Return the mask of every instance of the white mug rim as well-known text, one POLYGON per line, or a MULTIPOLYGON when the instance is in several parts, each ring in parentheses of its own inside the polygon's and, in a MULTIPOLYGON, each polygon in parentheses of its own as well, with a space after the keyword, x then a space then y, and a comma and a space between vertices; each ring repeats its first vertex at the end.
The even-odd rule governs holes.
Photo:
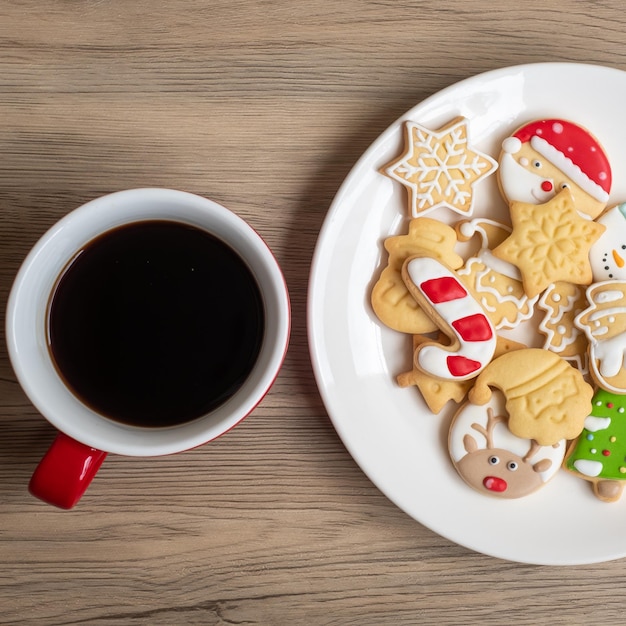
POLYGON ((119 191, 96 198, 71 211, 52 226, 36 243, 24 259, 17 273, 7 302, 6 319, 6 337, 9 356, 18 381, 35 408, 58 430, 88 446, 108 452, 130 456, 157 456, 184 451, 204 444, 224 434, 248 416, 268 392, 279 372, 287 352, 291 322, 289 296, 285 280, 276 258, 259 234, 244 220, 222 205, 205 197, 179 190, 151 187, 119 191), (169 219, 197 226, 215 234, 236 250, 253 272, 263 296, 266 318, 264 339, 260 354, 250 376, 233 396, 209 414, 189 422, 169 427, 144 427, 132 426, 103 417, 81 402, 64 384, 52 362, 47 345, 43 345, 47 304, 53 284, 72 254, 101 233, 121 225, 144 219, 169 219), (53 249, 65 251, 55 257, 53 249), (33 334, 29 339, 29 328, 33 334))

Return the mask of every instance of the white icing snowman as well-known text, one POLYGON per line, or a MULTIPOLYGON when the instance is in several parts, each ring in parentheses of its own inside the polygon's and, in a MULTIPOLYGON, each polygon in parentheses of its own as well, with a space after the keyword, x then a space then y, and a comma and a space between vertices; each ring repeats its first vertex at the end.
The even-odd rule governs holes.
POLYGON ((606 211, 595 221, 606 226, 606 230, 593 245, 590 250, 589 256, 594 282, 598 282, 606 280, 626 280, 626 203, 614 206, 606 211))

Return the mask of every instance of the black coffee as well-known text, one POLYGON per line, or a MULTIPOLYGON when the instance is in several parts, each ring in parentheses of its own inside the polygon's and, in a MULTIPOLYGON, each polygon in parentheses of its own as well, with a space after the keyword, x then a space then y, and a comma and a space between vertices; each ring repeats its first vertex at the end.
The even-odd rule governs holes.
POLYGON ((50 351, 59 372, 77 397, 100 414, 125 423, 144 426, 168 426, 190 421, 214 409, 234 394, 249 374, 259 354, 264 332, 264 309, 258 285, 244 261, 228 245, 200 229, 171 221, 143 221, 113 229, 87 244, 66 267, 59 280, 49 304, 48 327, 50 351))

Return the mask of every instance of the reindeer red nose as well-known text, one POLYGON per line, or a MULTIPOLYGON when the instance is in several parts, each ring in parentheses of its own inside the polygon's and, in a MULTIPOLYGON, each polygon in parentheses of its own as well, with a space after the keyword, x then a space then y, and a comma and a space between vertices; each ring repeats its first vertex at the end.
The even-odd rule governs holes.
POLYGON ((488 476, 483 479, 483 484, 485 488, 491 491, 498 492, 504 492, 508 487, 507 483, 504 479, 497 477, 492 476, 488 476))
POLYGON ((548 192, 552 191, 553 187, 552 181, 546 180, 541 183, 541 187, 544 192, 548 192))

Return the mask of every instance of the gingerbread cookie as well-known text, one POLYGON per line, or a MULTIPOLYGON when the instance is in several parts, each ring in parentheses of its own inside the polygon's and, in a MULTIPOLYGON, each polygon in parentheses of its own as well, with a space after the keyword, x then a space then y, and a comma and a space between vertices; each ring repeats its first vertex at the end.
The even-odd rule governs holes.
POLYGON ((581 216, 576 209, 569 189, 563 189, 555 197, 544 204, 539 205, 520 202, 513 202, 510 207, 513 229, 511 236, 493 250, 493 254, 498 258, 516 265, 520 270, 525 291, 530 298, 539 294, 552 283, 561 280, 577 284, 588 285, 593 280, 589 258, 589 251, 592 245, 604 231, 605 227, 581 216))
POLYGON ((402 277, 412 295, 420 305, 431 317, 437 326, 450 340, 450 346, 431 341, 420 345, 414 355, 414 363, 417 368, 430 375, 443 380, 467 380, 478 375, 493 357, 497 340, 495 330, 481 306, 462 284, 452 269, 434 258, 425 256, 413 256, 406 260, 402 269, 402 277))
POLYGON ((576 367, 584 374, 588 373, 588 342, 586 336, 575 324, 575 318, 588 306, 584 287, 566 282, 560 281, 549 285, 538 301, 538 307, 546 312, 539 325, 539 330, 547 337, 542 348, 553 351, 576 367))
POLYGON ((481 405, 488 403, 493 393, 491 386, 499 389, 506 397, 506 409, 509 415, 508 427, 513 434, 522 438, 532 439, 542 446, 554 445, 562 439, 573 439, 579 435, 583 427, 585 417, 589 414, 593 389, 584 380, 582 374, 554 353, 538 348, 529 348, 503 354, 488 364, 477 378, 468 396, 472 403, 481 405))
POLYGON ((432 320, 419 306, 408 290, 401 276, 402 267, 405 260, 416 254, 427 254, 441 260, 454 269, 462 266, 463 260, 454 250, 456 242, 456 234, 453 228, 439 221, 428 218, 420 218, 409 221, 408 234, 389 237, 383 242, 388 255, 388 262, 372 291, 371 302, 373 309, 380 321, 390 328, 404 333, 417 334, 432 332, 437 328, 432 320))
POLYGON ((575 318, 575 324, 585 333, 589 343, 589 366, 591 375, 598 386, 608 391, 626 394, 626 281, 604 281, 590 286, 585 293, 589 306, 575 318))
POLYGON ((607 204, 611 187, 612 175, 608 158, 598 140, 586 129, 570 121, 558 119, 541 119, 524 125, 503 141, 499 162, 498 179, 501 192, 507 202, 521 202, 531 204, 544 204, 563 188, 569 188, 577 210, 592 218, 597 217, 607 204))
POLYGON ((413 121, 407 121, 404 126, 405 140, 405 151, 402 156, 380 170, 386 175, 402 184, 408 190, 410 215, 416 217, 423 215, 439 207, 446 207, 463 215, 471 215, 474 201, 474 188, 477 183, 496 170, 497 162, 491 157, 478 151, 470 146, 468 123, 467 119, 459 117, 435 132, 413 121))
POLYGON ((530 299, 524 290, 519 269, 514 265, 495 257, 491 251, 512 234, 510 228, 493 220, 483 219, 459 222, 455 227, 459 241, 467 241, 477 234, 481 237, 481 247, 476 255, 467 259, 463 267, 457 272, 459 276, 478 299, 497 330, 514 328, 532 316, 537 296, 530 299))
POLYGON ((556 474, 562 463, 566 448, 565 441, 561 440, 551 446, 540 446, 535 440, 514 436, 508 428, 508 415, 503 394, 495 391, 486 405, 465 404, 454 417, 449 431, 448 450, 456 470, 469 486, 484 494, 509 499, 524 497, 538 490, 556 474))

